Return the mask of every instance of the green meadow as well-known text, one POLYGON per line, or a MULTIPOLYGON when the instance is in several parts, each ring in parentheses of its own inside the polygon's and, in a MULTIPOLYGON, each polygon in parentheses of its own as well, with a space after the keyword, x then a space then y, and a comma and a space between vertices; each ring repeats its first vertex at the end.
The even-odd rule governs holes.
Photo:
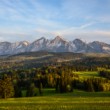
POLYGON ((44 92, 43 96, 31 97, 25 98, 19 98, 1 99, 0 102, 0 110, 110 110, 110 92, 87 92, 76 90, 75 90, 71 93, 67 93, 61 94, 55 93, 55 90, 53 89, 44 89, 44 92))
POLYGON ((87 78, 90 77, 100 77, 97 71, 79 71, 77 72, 72 72, 76 74, 77 74, 81 77, 87 78))
MULTIPOLYGON (((26 95, 26 90, 22 91, 23 93, 23 94, 22 98, 14 98, 0 99, 0 110, 110 110, 110 92, 87 92, 75 89, 73 89, 73 92, 67 93, 56 93, 55 88, 45 88, 47 89, 43 89, 43 93, 42 96, 29 97, 25 97, 26 95)), ((100 77, 97 71, 82 71, 74 72, 73 70, 73 73, 78 74, 80 79, 92 78, 92 77, 96 78, 100 78, 100 77)))

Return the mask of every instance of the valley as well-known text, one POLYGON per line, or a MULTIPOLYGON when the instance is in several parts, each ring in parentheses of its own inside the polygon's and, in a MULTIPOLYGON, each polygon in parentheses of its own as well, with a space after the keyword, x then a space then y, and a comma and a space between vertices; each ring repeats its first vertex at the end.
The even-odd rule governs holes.
POLYGON ((19 68, 23 69, 21 68, 31 68, 42 67, 46 65, 49 66, 51 65, 56 66, 64 65, 73 66, 77 65, 81 66, 83 65, 86 69, 86 67, 89 68, 93 66, 93 67, 97 66, 102 67, 105 65, 109 66, 106 68, 109 68, 110 60, 110 54, 96 53, 85 53, 87 54, 81 53, 64 52, 57 53, 53 52, 40 51, 38 52, 30 52, 22 53, 14 55, 12 55, 0 56, 0 66, 1 70, 5 70, 13 68, 14 69, 19 68))
POLYGON ((11 55, 0 56, 0 94, 1 92, 0 99, 0 109, 3 110, 28 110, 32 110, 36 109, 41 110, 70 110, 74 109, 81 110, 83 109, 90 110, 96 109, 94 110, 109 110, 110 108, 110 99, 109 101, 110 93, 110 56, 109 54, 99 53, 83 53, 61 52, 57 53, 55 52, 40 51, 38 52, 28 52, 11 55))
POLYGON ((110 0, 0 0, 0 110, 110 110, 110 0))

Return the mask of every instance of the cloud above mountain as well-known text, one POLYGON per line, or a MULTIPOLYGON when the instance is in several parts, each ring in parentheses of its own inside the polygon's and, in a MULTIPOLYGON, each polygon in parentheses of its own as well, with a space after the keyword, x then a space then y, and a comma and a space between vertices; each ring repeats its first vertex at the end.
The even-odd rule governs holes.
POLYGON ((103 40, 108 43, 110 43, 110 12, 109 14, 110 6, 110 1, 108 0, 0 0, 0 40, 8 40, 14 42, 12 41, 17 41, 26 39, 27 40, 32 41, 42 36, 46 36, 48 38, 52 38, 56 36, 57 35, 61 35, 67 39, 71 40, 73 37, 76 38, 80 38, 84 39, 88 41, 92 40, 98 40, 103 41, 103 40))

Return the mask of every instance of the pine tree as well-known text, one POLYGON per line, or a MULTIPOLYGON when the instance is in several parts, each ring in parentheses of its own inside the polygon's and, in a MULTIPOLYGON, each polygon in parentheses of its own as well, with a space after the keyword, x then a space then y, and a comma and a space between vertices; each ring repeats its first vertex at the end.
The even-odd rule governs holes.
POLYGON ((0 94, 1 98, 9 98, 14 96, 14 87, 10 77, 7 76, 7 75, 3 75, 5 76, 0 80, 0 94))
POLYGON ((93 83, 91 79, 88 79, 87 82, 87 88, 88 86, 87 91, 92 92, 94 92, 94 87, 93 83))

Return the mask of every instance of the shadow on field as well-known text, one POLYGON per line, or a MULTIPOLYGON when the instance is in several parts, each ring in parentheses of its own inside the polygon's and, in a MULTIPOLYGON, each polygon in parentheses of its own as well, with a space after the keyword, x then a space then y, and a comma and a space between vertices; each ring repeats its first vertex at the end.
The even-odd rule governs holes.
POLYGON ((110 92, 84 92, 86 91, 75 90, 71 93, 56 93, 55 89, 45 89, 43 90, 44 92, 43 96, 66 96, 64 97, 68 96, 73 97, 71 96, 76 97, 110 97, 110 92))

